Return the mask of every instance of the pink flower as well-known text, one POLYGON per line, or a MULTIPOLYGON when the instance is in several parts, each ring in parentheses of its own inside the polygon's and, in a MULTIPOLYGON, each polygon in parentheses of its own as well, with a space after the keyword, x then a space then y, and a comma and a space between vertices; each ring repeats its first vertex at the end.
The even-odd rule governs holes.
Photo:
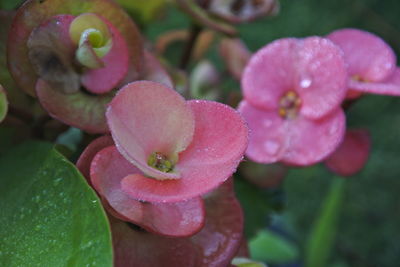
POLYGON ((175 91, 161 84, 148 81, 140 81, 129 84, 122 88, 110 104, 106 115, 113 139, 105 137, 92 143, 83 154, 77 164, 86 177, 90 177, 91 182, 95 189, 107 202, 111 212, 115 217, 138 224, 150 231, 166 235, 181 236, 190 235, 200 230, 204 223, 204 214, 203 201, 200 196, 216 188, 232 175, 243 156, 247 143, 247 128, 242 118, 236 111, 225 105, 210 101, 186 101, 175 91))
POLYGON ((369 93, 389 95, 400 95, 400 69, 396 68, 396 57, 390 46, 377 36, 368 32, 356 29, 341 29, 331 33, 327 37, 341 48, 344 52, 345 60, 348 66, 348 72, 350 77, 348 86, 350 90, 349 93, 349 98, 354 98, 351 96, 356 96, 362 93, 369 93))
POLYGON ((345 118, 340 105, 346 93, 347 74, 341 50, 327 39, 316 37, 310 37, 303 39, 286 38, 278 40, 264 47, 253 55, 245 69, 242 80, 242 87, 244 98, 238 108, 247 121, 251 130, 249 146, 245 154, 251 159, 260 163, 270 163, 279 161, 295 165, 309 165, 322 160, 337 148, 342 139, 345 128, 345 118))
POLYGON ((363 129, 355 130, 347 130, 343 141, 336 151, 330 155, 328 159, 325 161, 325 165, 333 172, 339 175, 344 176, 350 176, 355 174, 361 170, 365 165, 368 159, 371 143, 370 137, 368 131, 363 129))

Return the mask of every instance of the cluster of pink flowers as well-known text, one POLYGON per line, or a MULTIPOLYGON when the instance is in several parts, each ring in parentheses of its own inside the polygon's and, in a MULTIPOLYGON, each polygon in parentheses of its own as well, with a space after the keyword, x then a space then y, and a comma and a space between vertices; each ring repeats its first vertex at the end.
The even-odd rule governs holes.
POLYGON ((370 93, 392 95, 400 95, 400 77, 394 52, 382 39, 368 32, 355 29, 341 29, 330 34, 326 37, 310 37, 302 39, 287 38, 278 40, 262 48, 252 56, 243 71, 241 81, 244 98, 238 108, 248 123, 250 130, 250 140, 246 155, 249 159, 261 163, 281 162, 297 166, 307 166, 327 159, 327 166, 340 175, 351 175, 361 169, 367 160, 369 149, 369 136, 362 131, 346 131, 345 117, 342 107, 344 100, 358 97, 364 93, 370 93), (345 159, 353 158, 356 163, 349 165, 345 159))

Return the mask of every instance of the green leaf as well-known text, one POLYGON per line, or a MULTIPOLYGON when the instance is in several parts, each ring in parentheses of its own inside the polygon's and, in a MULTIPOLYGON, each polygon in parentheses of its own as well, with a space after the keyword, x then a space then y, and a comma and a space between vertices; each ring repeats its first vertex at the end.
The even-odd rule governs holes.
POLYGON ((276 264, 283 263, 288 263, 293 261, 297 259, 299 254, 296 246, 290 242, 284 239, 278 235, 268 230, 263 230, 258 233, 256 237, 249 242, 249 247, 251 258, 257 260, 264 261, 268 263, 272 263, 276 264))
POLYGON ((329 257, 333 246, 337 228, 337 221, 338 219, 344 192, 345 179, 341 178, 335 178, 332 182, 330 191, 321 208, 321 212, 319 216, 316 220, 310 235, 306 250, 306 267, 315 267, 326 266, 328 258, 329 257))
POLYGON ((112 253, 111 236, 108 221, 97 196, 74 166, 56 151, 47 143, 30 142, 17 147, 0 159, 0 208, 1 212, 0 223, 0 266, 17 266, 112 266, 112 253))

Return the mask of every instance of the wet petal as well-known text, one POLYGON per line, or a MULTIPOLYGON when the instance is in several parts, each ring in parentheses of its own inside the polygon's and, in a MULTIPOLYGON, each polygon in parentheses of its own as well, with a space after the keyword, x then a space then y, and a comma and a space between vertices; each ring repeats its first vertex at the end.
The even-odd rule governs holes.
POLYGON ((326 37, 331 40, 341 48, 344 52, 345 60, 348 65, 348 69, 350 77, 356 76, 366 81, 373 82, 381 82, 390 76, 396 66, 396 57, 392 49, 381 38, 371 33, 356 29, 342 29, 333 32, 326 37))
POLYGON ((192 140, 194 129, 194 118, 191 110, 182 97, 176 92, 162 84, 148 81, 140 81, 129 84, 122 88, 110 104, 106 114, 108 123, 112 133, 113 138, 120 152, 131 162, 149 176, 160 179, 175 179, 181 176, 175 172, 168 173, 159 171, 147 164, 149 156, 155 152, 161 153, 171 160, 177 159, 178 153, 185 149, 189 145, 192 140))
POLYGON ((122 182, 123 189, 133 197, 146 201, 161 202, 174 202, 192 198, 203 194, 212 190, 222 183, 234 173, 242 157, 247 144, 248 130, 243 120, 236 111, 229 107, 219 103, 210 101, 188 101, 189 105, 193 111, 195 118, 195 131, 192 142, 188 148, 179 155, 179 160, 176 166, 177 171, 181 174, 181 179, 174 181, 158 181, 139 175, 132 175, 125 178, 122 182))
POLYGON ((170 238, 139 230, 132 229, 127 223, 110 217, 110 222, 112 234, 114 253, 114 266, 118 267, 137 266, 146 267, 163 266, 167 267, 188 266, 196 266, 197 251, 193 247, 190 239, 184 238, 170 238))
POLYGON ((366 93, 378 94, 383 95, 400 96, 400 68, 396 68, 392 75, 387 79, 384 81, 379 83, 377 82, 364 82, 352 80, 349 81, 349 88, 359 93, 365 92, 366 93))
POLYGON ((137 173, 142 174, 142 172, 124 158, 118 151, 115 146, 104 148, 104 149, 97 153, 92 162, 90 172, 92 183, 98 193, 105 198, 108 203, 113 209, 112 213, 117 213, 118 218, 139 225, 149 231, 159 234, 171 236, 190 236, 197 232, 203 227, 204 221, 204 210, 202 198, 195 198, 187 201, 174 203, 156 203, 142 202, 129 197, 125 192, 121 190, 121 180, 128 175, 137 173))
POLYGON ((231 260, 239 250, 243 236, 243 225, 244 221, 242 209, 238 201, 235 196, 233 189, 233 178, 231 178, 222 185, 205 197, 206 209, 206 223, 203 229, 197 234, 190 238, 197 248, 201 251, 199 259, 200 259, 199 266, 228 266, 231 260))
POLYGON ((319 120, 310 120, 303 117, 298 117, 291 122, 290 129, 288 129, 287 134, 285 153, 282 158, 283 162, 294 165, 305 166, 311 165, 323 160, 334 151, 339 146, 343 139, 345 131, 345 117, 343 111, 340 109, 337 110, 325 117, 319 120))
POLYGON ((256 162, 263 163, 271 163, 279 161, 284 153, 287 130, 287 122, 278 115, 277 111, 265 111, 254 107, 244 100, 239 104, 238 111, 240 112, 247 122, 250 130, 249 143, 246 153, 247 157, 256 162))
POLYGON ((347 92, 347 71, 342 52, 339 47, 335 45, 330 41, 324 38, 316 37, 310 37, 304 39, 298 43, 297 57, 295 63, 297 68, 295 81, 296 85, 295 87, 300 96, 302 103, 300 113, 306 117, 314 119, 321 118, 335 109, 340 106, 347 92))
POLYGON ((78 128, 90 133, 107 133, 109 130, 107 125, 105 116, 106 106, 111 100, 114 95, 114 92, 99 96, 90 95, 81 91, 71 94, 65 94, 52 87, 43 80, 39 79, 37 83, 36 93, 42 106, 49 114, 51 116, 67 124, 78 128))
POLYGON ((293 81, 296 76, 294 62, 295 52, 298 40, 293 38, 287 38, 278 40, 262 48, 252 56, 244 71, 241 82, 244 96, 247 101, 258 108, 266 110, 277 110, 279 101, 283 94, 287 91, 295 89, 293 81))
POLYGON ((227 266, 238 250, 241 244, 243 229, 243 214, 239 203, 234 195, 231 181, 229 181, 205 198, 207 215, 205 227, 198 233, 191 237, 183 238, 169 238, 131 229, 125 224, 112 218, 111 223, 115 256, 115 266, 131 266, 137 264, 144 267, 163 266, 169 267, 182 266, 194 266, 198 267, 221 266, 227 266))
POLYGON ((111 137, 112 136, 106 135, 98 138, 92 141, 85 149, 80 156, 76 164, 76 166, 88 181, 90 184, 90 166, 93 159, 96 154, 101 150, 109 146, 114 145, 114 142, 111 137))
POLYGON ((371 145, 371 142, 369 134, 367 130, 360 129, 358 130, 348 130, 343 141, 336 151, 325 161, 325 165, 331 170, 335 173, 342 176, 350 176, 355 174, 360 171, 364 167, 367 162, 371 145))

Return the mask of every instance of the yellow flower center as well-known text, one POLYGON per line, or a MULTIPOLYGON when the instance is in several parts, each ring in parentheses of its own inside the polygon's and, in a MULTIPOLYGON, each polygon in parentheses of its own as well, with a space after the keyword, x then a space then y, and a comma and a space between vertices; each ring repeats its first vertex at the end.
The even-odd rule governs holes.
POLYGON ((301 104, 301 100, 297 93, 293 91, 287 91, 281 98, 279 102, 279 114, 282 118, 287 119, 293 119, 297 117, 301 104))
POLYGON ((156 169, 167 173, 172 171, 174 166, 173 167, 173 163, 166 156, 159 152, 153 152, 149 157, 147 163, 150 166, 156 169))

